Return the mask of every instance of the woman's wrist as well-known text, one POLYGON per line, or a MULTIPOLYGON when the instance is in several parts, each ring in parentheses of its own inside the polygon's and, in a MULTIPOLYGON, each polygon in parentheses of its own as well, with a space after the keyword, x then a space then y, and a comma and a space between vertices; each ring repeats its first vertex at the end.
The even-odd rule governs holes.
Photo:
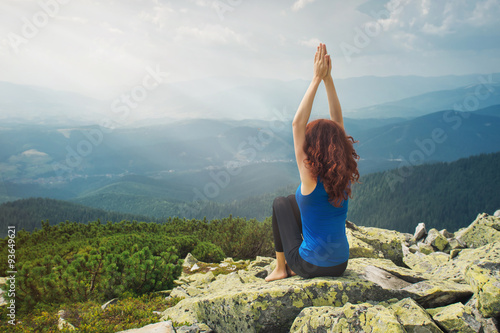
POLYGON ((318 84, 319 85, 323 79, 320 77, 315 75, 314 77, 313 75, 312 83, 318 84))
POLYGON ((326 83, 331 83, 329 82, 333 83, 333 79, 331 75, 330 74, 326 76, 323 78, 324 83, 325 82, 326 83))

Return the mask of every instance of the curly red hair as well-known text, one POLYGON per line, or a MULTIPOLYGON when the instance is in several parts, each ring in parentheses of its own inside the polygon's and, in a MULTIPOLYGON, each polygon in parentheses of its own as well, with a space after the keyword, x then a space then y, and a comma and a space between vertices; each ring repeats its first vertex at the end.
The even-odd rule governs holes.
POLYGON ((305 137, 304 150, 307 156, 305 163, 314 176, 319 176, 324 185, 325 190, 329 196, 329 201, 336 207, 340 207, 343 200, 347 200, 351 195, 351 184, 359 181, 359 174, 356 161, 360 159, 352 145, 356 142, 352 136, 347 136, 343 128, 337 122, 327 119, 317 119, 307 124, 305 137))

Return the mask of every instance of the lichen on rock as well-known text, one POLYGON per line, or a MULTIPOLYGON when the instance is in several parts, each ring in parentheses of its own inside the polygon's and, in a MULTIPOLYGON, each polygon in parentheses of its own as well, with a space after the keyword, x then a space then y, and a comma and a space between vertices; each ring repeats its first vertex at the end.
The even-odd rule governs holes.
MULTIPOLYGON (((342 277, 323 277, 304 279, 298 276, 270 282, 263 281, 275 266, 275 258, 258 257, 252 262, 236 262, 229 258, 219 265, 225 265, 225 271, 185 271, 177 281, 178 287, 173 289, 170 295, 185 298, 162 313, 162 320, 171 320, 188 324, 203 323, 216 332, 385 332, 466 332, 470 330, 488 332, 498 330, 498 319, 500 312, 500 242, 494 240, 495 234, 482 237, 481 233, 491 229, 497 231, 500 219, 481 214, 470 227, 452 233, 431 229, 427 238, 428 244, 417 245, 413 235, 375 228, 368 228, 353 225, 347 229, 352 256, 342 277), (444 252, 453 250, 452 255, 444 252)), ((206 263, 198 262, 199 267, 208 267, 206 263)))

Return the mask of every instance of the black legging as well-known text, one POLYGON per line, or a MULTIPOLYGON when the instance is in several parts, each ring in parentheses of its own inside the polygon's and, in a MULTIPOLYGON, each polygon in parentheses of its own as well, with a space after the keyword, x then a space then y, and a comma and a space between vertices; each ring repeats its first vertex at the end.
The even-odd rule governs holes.
POLYGON ((287 197, 277 197, 273 203, 273 210, 272 221, 275 249, 278 252, 284 252, 286 261, 292 270, 301 277, 308 278, 322 276, 341 276, 347 267, 347 261, 339 265, 328 267, 323 267, 314 265, 304 260, 299 253, 299 249, 303 240, 302 235, 302 225, 300 211, 294 195, 290 195, 287 197))

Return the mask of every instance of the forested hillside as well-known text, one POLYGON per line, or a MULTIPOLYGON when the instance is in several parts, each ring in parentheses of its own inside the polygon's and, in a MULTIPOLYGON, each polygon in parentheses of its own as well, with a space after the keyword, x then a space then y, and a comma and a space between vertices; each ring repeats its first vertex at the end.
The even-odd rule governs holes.
MULTIPOLYGON (((361 179, 362 183, 355 185, 348 215, 348 219, 359 225, 373 226, 407 232, 413 232, 412 228, 419 222, 425 222, 438 228, 446 228, 456 230, 469 224, 479 212, 491 213, 500 208, 500 197, 497 192, 500 187, 500 175, 497 170, 500 163, 500 152, 475 156, 449 163, 439 163, 407 168, 396 169, 385 172, 364 175, 361 179)), ((272 202, 275 197, 294 193, 298 184, 294 184, 266 194, 228 202, 197 201, 177 202, 168 202, 164 199, 144 198, 131 193, 127 197, 131 205, 141 207, 142 216, 101 210, 52 199, 25 199, 0 205, 0 226, 5 234, 9 224, 31 231, 41 226, 41 221, 48 219, 51 225, 69 220, 84 223, 95 220, 118 222, 125 220, 132 220, 152 222, 163 221, 169 217, 218 219, 231 215, 241 217, 254 218, 260 221, 272 215, 272 202)))
POLYGON ((361 178, 361 184, 356 184, 354 191, 354 197, 350 204, 349 219, 359 225, 378 227, 413 233, 415 225, 421 221, 438 229, 445 228, 452 230, 457 230, 470 224, 481 211, 491 214, 500 208, 500 174, 497 169, 500 164, 500 153, 495 153, 470 157, 450 163, 439 163, 409 168, 402 168, 368 175, 361 178))
POLYGON ((43 198, 30 198, 0 204, 0 238, 4 238, 7 234, 7 226, 15 226, 18 231, 23 228, 27 231, 32 231, 36 228, 41 228, 41 220, 48 220, 50 224, 55 224, 66 221, 85 223, 98 220, 105 221, 119 222, 123 220, 136 221, 160 222, 162 220, 157 218, 131 214, 108 211, 92 208, 69 202, 58 200, 43 198))

